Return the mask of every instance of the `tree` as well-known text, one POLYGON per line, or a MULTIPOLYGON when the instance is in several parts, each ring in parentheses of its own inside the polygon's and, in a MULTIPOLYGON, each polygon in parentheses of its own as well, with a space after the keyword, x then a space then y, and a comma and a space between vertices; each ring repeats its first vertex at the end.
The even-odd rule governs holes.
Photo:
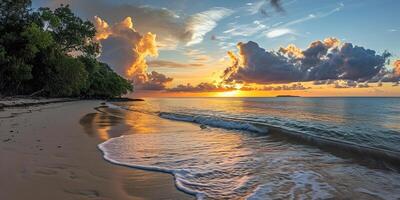
POLYGON ((27 94, 37 94, 54 97, 79 96, 86 97, 109 98, 121 95, 133 90, 131 83, 117 74, 106 64, 97 61, 96 56, 100 52, 99 45, 94 39, 96 32, 93 24, 88 21, 84 21, 72 13, 68 6, 62 6, 53 11, 48 8, 42 8, 32 13, 30 0, 1 0, 0 6, 0 94, 4 95, 27 94))
POLYGON ((31 0, 1 0, 0 3, 0 31, 6 29, 17 28, 18 30, 25 25, 30 23, 29 21, 30 15, 29 11, 30 13, 31 0))
POLYGON ((48 8, 40 8, 37 14, 40 18, 40 22, 43 26, 45 30, 49 30, 53 35, 55 40, 61 47, 61 48, 65 53, 80 54, 93 57, 97 56, 100 50, 99 45, 94 39, 96 34, 96 30, 93 24, 89 21, 84 21, 78 17, 73 14, 68 5, 63 5, 53 11, 48 8))
POLYGON ((66 56, 62 56, 52 61, 51 65, 54 65, 54 70, 49 78, 49 80, 44 88, 48 95, 54 97, 60 97, 60 96, 64 97, 71 96, 80 96, 81 92, 87 87, 88 74, 83 63, 78 60, 71 57, 66 56))
POLYGON ((129 92, 133 91, 132 83, 115 73, 108 65, 104 63, 100 63, 96 60, 91 58, 80 57, 80 60, 85 63, 86 69, 89 73, 88 85, 89 85, 85 93, 86 97, 97 98, 111 98, 116 96, 120 96, 129 92))

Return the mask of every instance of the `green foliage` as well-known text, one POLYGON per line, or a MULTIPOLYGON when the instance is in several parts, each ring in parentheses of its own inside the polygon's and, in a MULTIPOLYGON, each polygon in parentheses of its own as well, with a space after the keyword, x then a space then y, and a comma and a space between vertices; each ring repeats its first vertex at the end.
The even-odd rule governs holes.
POLYGON ((77 59, 70 57, 66 56, 62 56, 53 61, 53 66, 55 66, 54 70, 49 79, 49 84, 46 85, 45 91, 48 92, 49 96, 57 97, 62 96, 79 96, 83 90, 87 87, 88 73, 85 69, 84 64, 77 59))
POLYGON ((98 62, 95 58, 100 53, 99 44, 93 39, 96 32, 92 22, 84 21, 72 13, 68 6, 62 6, 53 11, 48 8, 41 8, 36 12, 31 12, 31 0, 0 0, 0 94, 7 95, 39 93, 43 95, 55 97, 77 96, 94 98, 109 98, 123 95, 132 90, 131 83, 117 74, 106 64, 98 62))
POLYGON ((108 65, 104 63, 100 63, 93 59, 89 58, 81 57, 82 62, 85 63, 86 69, 89 73, 89 86, 85 93, 87 97, 98 98, 109 98, 125 94, 130 91, 134 91, 131 83, 114 72, 108 65))
POLYGON ((23 51, 25 56, 31 58, 32 58, 39 52, 46 49, 51 46, 54 45, 54 41, 51 34, 48 32, 43 31, 39 26, 33 23, 34 24, 30 24, 21 34, 21 37, 25 39, 26 43, 26 47, 23 51))
POLYGON ((31 4, 31 0, 1 0, 0 3, 0 31, 7 28, 9 29, 14 28, 12 29, 17 29, 22 27, 25 25, 30 23, 29 21, 30 15, 29 13, 31 4))
POLYGON ((56 41, 61 47, 63 51, 67 53, 78 52, 87 56, 96 56, 99 52, 99 45, 93 39, 96 33, 94 25, 89 21, 84 21, 78 17, 74 15, 68 6, 61 5, 61 6, 53 11, 48 8, 40 8, 38 14, 41 20, 45 24, 45 29, 50 30, 53 36, 56 41))

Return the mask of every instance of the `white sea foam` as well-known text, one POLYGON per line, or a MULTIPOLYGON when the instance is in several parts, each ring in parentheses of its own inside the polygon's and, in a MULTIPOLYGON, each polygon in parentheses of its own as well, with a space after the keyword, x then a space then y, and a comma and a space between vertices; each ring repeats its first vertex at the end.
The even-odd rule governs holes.
POLYGON ((193 190, 184 186, 182 183, 186 182, 183 178, 185 174, 189 173, 185 170, 177 170, 166 168, 154 166, 138 165, 134 165, 134 164, 117 161, 117 160, 112 158, 113 153, 117 154, 121 154, 121 152, 113 152, 112 149, 106 147, 106 146, 115 142, 118 140, 122 139, 126 136, 121 136, 116 138, 112 138, 98 145, 98 148, 102 151, 104 159, 114 164, 139 169, 160 172, 172 174, 174 177, 176 187, 180 190, 188 194, 194 195, 198 200, 204 199, 205 194, 204 193, 199 191, 193 190))
MULTIPOLYGON (((135 134, 112 139, 99 145, 105 159, 116 164, 147 170, 163 172, 173 174, 176 186, 179 190, 195 195, 199 199, 275 199, 304 199, 351 198, 374 197, 386 198, 400 194, 400 176, 398 172, 381 171, 364 167, 349 160, 343 159, 310 146, 294 144, 286 141, 269 140, 270 134, 250 134, 234 130, 242 130, 254 132, 267 132, 262 126, 258 126, 263 120, 249 121, 251 115, 244 115, 243 119, 238 115, 218 115, 218 111, 210 113, 185 110, 173 111, 162 112, 158 115, 163 118, 202 124, 210 127, 204 129, 194 128, 187 131, 188 124, 181 127, 171 120, 162 120, 163 130, 156 129, 150 134, 135 134)), ((303 125, 299 133, 311 138, 313 142, 318 142, 324 145, 329 142, 335 144, 336 140, 320 140, 308 133, 319 131, 322 127, 303 125)), ((148 126, 155 125, 153 120, 148 126)), ((156 118, 156 123, 163 119, 156 118)), ((282 123, 280 127, 288 124, 282 123)))

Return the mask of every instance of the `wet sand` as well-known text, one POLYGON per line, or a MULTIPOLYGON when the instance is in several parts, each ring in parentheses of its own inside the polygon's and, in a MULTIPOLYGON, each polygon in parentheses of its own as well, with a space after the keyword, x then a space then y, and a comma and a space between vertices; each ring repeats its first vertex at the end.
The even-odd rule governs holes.
POLYGON ((76 102, 59 103, 21 108, 8 108, 0 111, 0 199, 10 200, 29 199, 57 199, 61 200, 68 199, 122 199, 194 199, 194 197, 181 192, 176 189, 171 175, 163 173, 150 172, 114 165, 104 160, 96 145, 110 137, 115 137, 127 130, 126 126, 116 123, 109 117, 105 119, 101 117, 101 113, 93 108, 100 106, 101 101, 78 101, 76 102))

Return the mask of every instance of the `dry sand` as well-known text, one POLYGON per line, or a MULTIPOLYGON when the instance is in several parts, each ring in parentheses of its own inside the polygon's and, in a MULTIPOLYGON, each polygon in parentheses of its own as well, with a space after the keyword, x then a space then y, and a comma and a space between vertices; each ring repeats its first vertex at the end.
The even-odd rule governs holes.
POLYGON ((77 101, 75 102, 59 103, 23 108, 8 108, 0 112, 0 200, 38 199, 42 200, 109 199, 115 200, 144 199, 193 199, 195 198, 177 190, 174 184, 173 177, 168 174, 144 171, 110 164, 102 158, 101 152, 97 148, 97 144, 101 142, 101 137, 90 137, 94 130, 87 126, 87 118, 98 112, 93 108, 100 105, 101 101, 77 101))

